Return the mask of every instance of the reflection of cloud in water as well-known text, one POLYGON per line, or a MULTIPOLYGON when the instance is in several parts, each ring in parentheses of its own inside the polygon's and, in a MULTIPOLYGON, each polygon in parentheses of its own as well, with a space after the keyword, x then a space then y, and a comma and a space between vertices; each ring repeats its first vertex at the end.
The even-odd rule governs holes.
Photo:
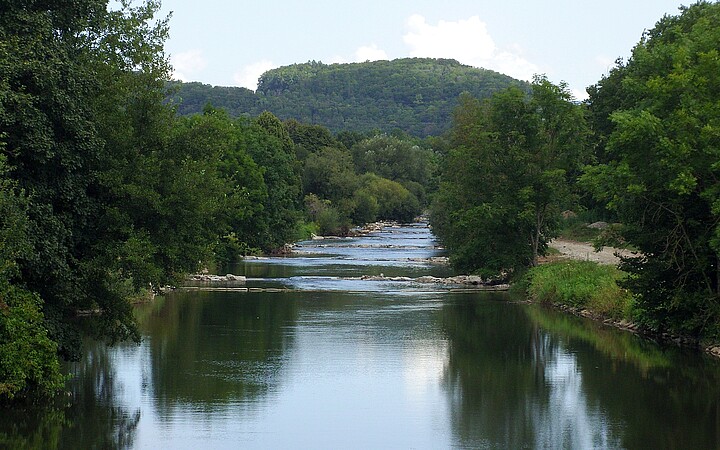
POLYGON ((622 448, 620 438, 612 439, 613 429, 599 405, 590 405, 584 392, 581 371, 577 364, 576 356, 561 348, 556 348, 545 363, 544 370, 546 382, 549 386, 548 401, 547 407, 541 408, 536 404, 528 405, 532 416, 532 420, 536 425, 535 448, 553 448, 562 443, 563 448, 622 448))
MULTIPOLYGON (((423 409, 429 406, 427 400, 430 391, 435 391, 433 397, 442 395, 441 383, 448 357, 448 346, 446 341, 441 341, 436 340, 421 340, 413 341, 411 346, 406 346, 403 350, 402 356, 404 373, 404 389, 413 405, 419 409, 423 409)), ((435 409, 441 402, 437 403, 431 406, 435 409)))

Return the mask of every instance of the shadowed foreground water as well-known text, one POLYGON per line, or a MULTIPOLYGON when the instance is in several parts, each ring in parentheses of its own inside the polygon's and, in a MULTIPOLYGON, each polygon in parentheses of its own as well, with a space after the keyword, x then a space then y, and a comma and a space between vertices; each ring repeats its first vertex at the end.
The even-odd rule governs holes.
POLYGON ((506 294, 457 291, 444 287, 396 282, 370 282, 357 279, 362 274, 397 276, 441 275, 447 270, 422 261, 438 253, 426 226, 398 228, 362 238, 304 243, 297 258, 248 261, 233 270, 250 277, 247 287, 282 288, 280 292, 215 291, 177 291, 137 309, 144 343, 111 348, 90 342, 84 360, 67 368, 75 376, 70 385, 73 394, 67 408, 50 412, 20 412, 0 418, 0 444, 21 448, 326 448, 712 448, 720 447, 720 364, 702 355, 659 347, 629 334, 537 306, 516 302, 506 294))

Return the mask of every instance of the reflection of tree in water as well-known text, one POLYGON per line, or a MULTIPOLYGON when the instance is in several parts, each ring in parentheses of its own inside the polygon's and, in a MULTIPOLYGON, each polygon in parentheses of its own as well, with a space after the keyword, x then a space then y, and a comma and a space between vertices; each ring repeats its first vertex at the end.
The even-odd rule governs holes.
POLYGON ((115 362, 110 353, 116 351, 101 343, 87 344, 88 348, 82 362, 74 364, 72 369, 73 381, 71 388, 73 402, 67 414, 70 425, 63 433, 63 440, 77 444, 74 448, 131 448, 141 415, 139 407, 130 408, 116 404, 121 387, 115 383, 117 367, 112 366, 115 362))
POLYGON ((296 322, 297 310, 291 296, 287 294, 213 292, 209 293, 188 292, 175 294, 147 319, 144 327, 148 333, 152 373, 152 386, 161 416, 168 417, 176 408, 188 405, 208 411, 224 408, 229 403, 252 402, 275 386, 293 339, 286 330, 296 322))
POLYGON ((612 430, 603 419, 598 402, 589 403, 585 396, 581 376, 572 355, 567 357, 559 342, 551 338, 532 323, 523 309, 525 305, 517 305, 474 296, 465 296, 446 303, 442 315, 442 322, 449 339, 449 358, 445 379, 451 405, 453 428, 462 446, 512 448, 555 447, 588 445, 595 448, 613 445, 612 430))
POLYGON ((673 349, 661 349, 637 338, 557 311, 526 305, 518 305, 467 296, 446 303, 442 313, 442 322, 449 341, 449 358, 445 379, 452 408, 454 431, 462 446, 512 448, 715 448, 720 440, 720 363, 696 355, 688 355, 673 349))
POLYGON ((119 449, 132 447, 141 414, 139 408, 130 409, 117 404, 118 387, 115 382, 115 372, 109 350, 104 344, 88 343, 85 357, 82 362, 70 365, 72 377, 69 386, 71 396, 68 400, 68 405, 59 405, 33 410, 16 410, 3 411, 0 421, 0 448, 35 449, 57 449, 62 448, 85 449, 119 449))
POLYGON ((720 439, 720 363, 692 352, 685 352, 675 348, 661 348, 629 333, 623 333, 586 320, 542 308, 525 309, 532 320, 563 341, 566 353, 572 354, 582 378, 583 391, 588 403, 601 403, 604 414, 611 421, 623 425, 621 446, 625 448, 716 448, 720 439))

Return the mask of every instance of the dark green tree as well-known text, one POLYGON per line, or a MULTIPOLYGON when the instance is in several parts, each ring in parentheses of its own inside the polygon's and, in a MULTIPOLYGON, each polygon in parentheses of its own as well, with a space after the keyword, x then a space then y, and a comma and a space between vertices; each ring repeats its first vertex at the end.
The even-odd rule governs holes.
POLYGON ((28 212, 32 253, 19 261, 23 283, 42 297, 44 314, 52 336, 57 339, 64 355, 77 355, 80 337, 73 323, 78 310, 100 310, 98 333, 114 340, 137 336, 129 305, 118 294, 117 274, 108 263, 115 260, 118 242, 128 237, 116 235, 123 207, 109 207, 107 202, 115 183, 122 175, 115 164, 129 146, 144 154, 157 143, 155 114, 165 95, 156 83, 168 67, 160 51, 167 29, 165 20, 150 23, 159 6, 156 2, 148 2, 134 8, 124 1, 120 10, 108 12, 104 1, 83 0, 72 3, 5 2, 0 20, 0 50, 4 64, 0 67, 1 107, 0 124, 12 177, 29 196, 28 212), (114 143, 127 142, 122 148, 116 148, 114 143), (108 220, 113 223, 107 228, 102 227, 108 220))
POLYGON ((320 197, 336 203, 343 199, 350 198, 357 187, 357 178, 350 153, 346 150, 330 147, 325 147, 314 153, 310 154, 305 161, 303 173, 303 189, 306 194, 313 193, 320 197))
POLYGON ((283 124, 272 113, 264 112, 253 121, 241 120, 235 124, 241 128, 239 148, 249 154, 262 171, 268 197, 264 204, 262 219, 257 222, 257 230, 263 251, 273 251, 292 241, 295 235, 301 212, 300 202, 301 198, 301 180, 292 142, 283 124))
POLYGON ((582 181, 618 216, 625 226, 624 238, 641 251, 643 256, 627 259, 623 267, 632 274, 627 284, 635 294, 639 322, 654 330, 666 330, 697 335, 720 336, 720 166, 720 132, 720 112, 717 106, 720 102, 720 4, 703 1, 682 9, 681 15, 665 17, 643 36, 627 62, 620 61, 610 74, 590 89, 589 108, 595 129, 600 138, 600 164, 589 168, 582 181))
POLYGON ((300 161, 304 161, 308 155, 315 153, 325 147, 341 147, 341 145, 330 132, 327 128, 321 125, 304 124, 292 119, 285 122, 285 126, 291 139, 295 146, 295 151, 297 156, 300 161))
POLYGON ((0 405, 17 397, 29 396, 38 397, 52 396, 62 388, 64 383, 57 357, 57 344, 49 338, 41 308, 42 304, 38 296, 14 284, 19 274, 18 259, 26 257, 31 250, 30 241, 28 236, 29 222, 27 215, 27 199, 16 188, 15 184, 7 178, 7 171, 4 157, 0 156, 0 405))
POLYGON ((535 77, 530 96, 516 88, 510 88, 483 102, 466 95, 461 98, 451 137, 451 149, 446 158, 440 189, 433 206, 431 220, 437 234, 450 251, 451 259, 459 269, 495 275, 500 272, 513 272, 535 264, 539 255, 544 253, 548 242, 557 232, 560 209, 570 201, 571 182, 578 173, 586 152, 585 138, 587 133, 582 109, 573 102, 566 85, 553 85, 544 77, 535 77))

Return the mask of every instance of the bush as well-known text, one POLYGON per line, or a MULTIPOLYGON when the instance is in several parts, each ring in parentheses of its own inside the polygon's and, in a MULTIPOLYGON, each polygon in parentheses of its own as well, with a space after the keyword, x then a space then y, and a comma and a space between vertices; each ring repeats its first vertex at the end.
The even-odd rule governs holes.
POLYGON ((377 218, 385 220, 395 220, 399 222, 408 223, 413 221, 421 212, 421 208, 418 199, 409 191, 399 183, 378 176, 373 174, 367 174, 362 177, 363 191, 376 199, 378 205, 377 218))
POLYGON ((318 229, 319 229, 318 225, 314 222, 299 221, 297 227, 294 240, 297 241, 301 241, 311 239, 312 235, 316 235, 319 233, 318 229))

